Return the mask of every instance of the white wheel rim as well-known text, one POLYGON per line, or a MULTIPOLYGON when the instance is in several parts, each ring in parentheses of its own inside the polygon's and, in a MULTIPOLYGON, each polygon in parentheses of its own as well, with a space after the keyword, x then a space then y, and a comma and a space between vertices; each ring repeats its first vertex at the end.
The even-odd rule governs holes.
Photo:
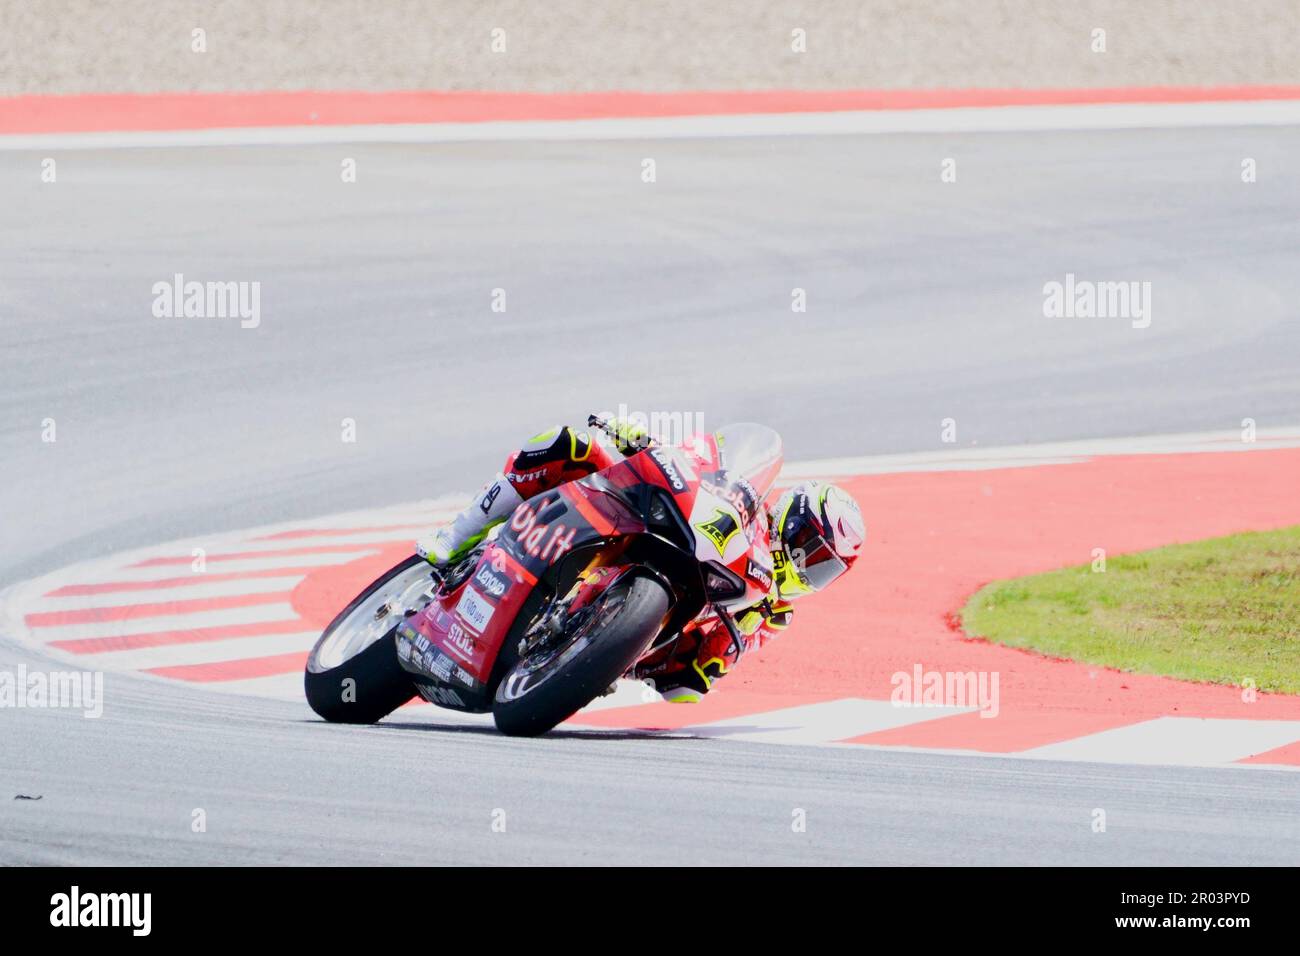
POLYGON ((341 665, 364 651, 393 628, 406 610, 422 607, 426 602, 418 600, 434 587, 427 564, 420 562, 396 575, 355 607, 318 648, 315 656, 316 670, 322 671, 330 670, 341 665))

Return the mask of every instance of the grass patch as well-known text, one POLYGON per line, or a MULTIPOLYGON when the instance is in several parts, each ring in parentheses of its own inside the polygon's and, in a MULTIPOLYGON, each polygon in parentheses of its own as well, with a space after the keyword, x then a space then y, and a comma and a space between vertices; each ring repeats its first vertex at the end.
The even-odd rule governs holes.
POLYGON ((1300 526, 1276 531, 1249 533, 1108 558, 1104 572, 1095 572, 1091 564, 988 585, 974 595, 962 611, 965 631, 1005 645, 1128 671, 1234 685, 1250 678, 1260 690, 1300 694, 1300 526))

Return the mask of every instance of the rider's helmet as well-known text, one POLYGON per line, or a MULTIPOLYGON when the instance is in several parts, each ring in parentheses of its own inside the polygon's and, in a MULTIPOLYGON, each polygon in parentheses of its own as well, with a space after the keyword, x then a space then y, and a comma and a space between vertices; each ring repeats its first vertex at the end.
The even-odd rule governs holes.
POLYGON ((775 576, 781 595, 786 598, 821 590, 844 573, 854 563, 866 537, 865 524, 858 504, 847 492, 833 484, 807 480, 786 491, 773 509, 773 531, 779 552, 774 552, 775 576))

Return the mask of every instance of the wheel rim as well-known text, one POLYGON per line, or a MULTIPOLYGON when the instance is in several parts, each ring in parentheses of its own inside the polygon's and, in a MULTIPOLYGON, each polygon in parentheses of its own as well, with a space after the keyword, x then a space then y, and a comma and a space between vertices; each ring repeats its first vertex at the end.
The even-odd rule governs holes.
POLYGON ((435 585, 425 562, 420 562, 394 576, 353 608, 346 618, 338 623, 317 649, 313 659, 313 671, 320 672, 330 670, 357 656, 395 627, 407 610, 418 610, 430 599, 435 585))

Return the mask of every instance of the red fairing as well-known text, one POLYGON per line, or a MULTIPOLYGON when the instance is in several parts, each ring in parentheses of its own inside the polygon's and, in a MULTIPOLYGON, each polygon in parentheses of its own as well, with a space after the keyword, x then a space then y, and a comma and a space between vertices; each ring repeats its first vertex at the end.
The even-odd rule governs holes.
MULTIPOLYGON (((773 567, 770 545, 769 515, 756 494, 749 501, 707 480, 718 470, 720 458, 716 437, 712 434, 699 434, 678 449, 688 460, 690 470, 684 474, 668 450, 652 448, 627 460, 627 469, 639 480, 655 484, 671 492, 683 516, 691 515, 697 493, 704 488, 730 502, 740 514, 749 516, 742 530, 750 544, 748 550, 726 566, 746 582, 745 599, 731 604, 750 605, 768 596, 773 586, 773 567)), ((775 476, 771 475, 762 476, 765 481, 775 476)), ((779 469, 779 458, 772 467, 779 469)))
POLYGON ((454 660, 477 680, 486 684, 501 644, 537 579, 503 549, 493 543, 484 553, 473 575, 457 589, 433 602, 412 620, 415 629, 454 660))

